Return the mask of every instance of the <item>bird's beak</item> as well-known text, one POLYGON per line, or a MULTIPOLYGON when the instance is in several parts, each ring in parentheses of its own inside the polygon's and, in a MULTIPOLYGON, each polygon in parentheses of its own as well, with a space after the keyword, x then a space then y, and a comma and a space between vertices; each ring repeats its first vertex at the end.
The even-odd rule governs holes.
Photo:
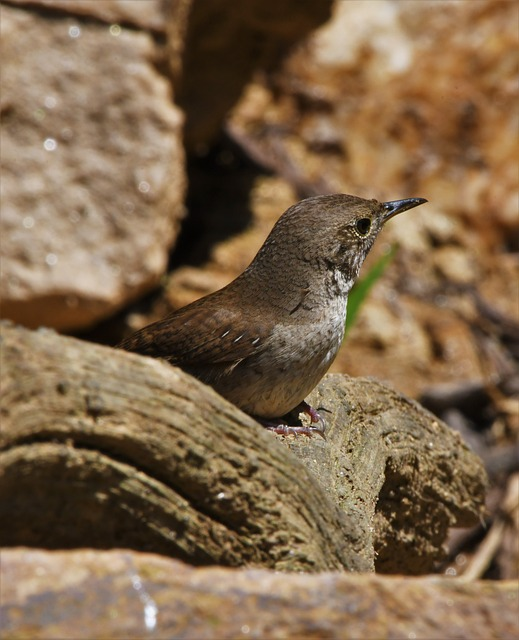
POLYGON ((399 200, 382 203, 382 204, 386 211, 382 219, 384 223, 396 215, 400 213, 425 203, 429 201, 423 198, 409 198, 405 199, 399 200))

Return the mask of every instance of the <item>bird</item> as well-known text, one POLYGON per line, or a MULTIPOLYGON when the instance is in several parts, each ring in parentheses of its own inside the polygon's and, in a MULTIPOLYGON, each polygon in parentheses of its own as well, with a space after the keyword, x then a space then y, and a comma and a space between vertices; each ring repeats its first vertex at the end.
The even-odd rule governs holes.
POLYGON ((305 402, 306 396, 316 387, 335 359, 344 337, 348 297, 365 259, 384 225, 397 214, 426 203, 425 198, 409 198, 385 202, 339 193, 306 198, 289 207, 278 220, 249 266, 228 285, 197 300, 136 332, 117 345, 121 349, 165 360, 211 386, 221 395, 275 433, 282 434, 324 435, 326 422, 318 411, 305 402))

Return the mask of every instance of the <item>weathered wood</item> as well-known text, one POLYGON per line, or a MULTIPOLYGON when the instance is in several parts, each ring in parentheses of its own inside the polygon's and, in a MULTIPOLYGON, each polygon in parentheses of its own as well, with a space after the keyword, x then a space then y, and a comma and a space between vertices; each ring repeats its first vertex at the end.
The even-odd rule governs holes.
POLYGON ((309 398, 314 406, 332 410, 328 415, 327 445, 322 447, 301 439, 289 441, 289 446, 328 490, 329 495, 364 528, 366 536, 372 536, 375 552, 375 565, 378 572, 419 574, 431 571, 435 561, 443 557, 442 546, 450 526, 467 527, 477 523, 483 512, 487 478, 482 462, 462 440, 458 434, 417 403, 373 379, 347 377, 343 375, 328 375, 309 398))
POLYGON ((2 609, 0 633, 3 638, 66 639, 117 638, 184 638, 188 640, 234 638, 408 638, 486 640, 492 638, 515 640, 519 635, 517 588, 516 581, 466 583, 459 579, 440 577, 417 578, 352 574, 284 575, 261 569, 193 568, 172 559, 127 551, 100 551, 46 552, 39 550, 13 549, 2 551, 2 609))
POLYGON ((485 475, 481 464, 454 433, 418 405, 374 381, 329 375, 314 393, 312 403, 329 409, 327 439, 276 438, 209 388, 166 363, 42 331, 33 332, 6 324, 2 325, 2 432, 0 436, 0 515, 10 526, 0 528, 0 544, 61 548, 80 547, 126 547, 169 555, 197 564, 249 565, 288 570, 320 571, 329 569, 372 570, 376 559, 378 570, 417 573, 427 571, 438 557, 449 525, 466 525, 476 520, 483 505, 485 475))
POLYGON ((53 548, 88 547, 126 547, 163 553, 188 560, 193 564, 255 565, 288 570, 371 569, 372 553, 355 521, 348 517, 327 496, 308 470, 263 428, 203 384, 163 362, 58 335, 49 330, 32 331, 3 324, 2 329, 2 430, 0 438, 0 517, 9 525, 0 527, 0 544, 53 548))

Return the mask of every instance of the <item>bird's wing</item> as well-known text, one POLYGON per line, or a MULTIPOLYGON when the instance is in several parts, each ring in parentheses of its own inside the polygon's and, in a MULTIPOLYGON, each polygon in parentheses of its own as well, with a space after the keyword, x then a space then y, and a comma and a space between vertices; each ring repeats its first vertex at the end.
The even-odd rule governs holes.
POLYGON ((218 299, 211 299, 207 297, 171 314, 165 318, 142 329, 120 343, 117 347, 145 355, 164 358, 171 363, 190 370, 215 365, 233 367, 262 348, 268 336, 267 332, 261 329, 262 322, 249 322, 241 309, 233 310, 220 305, 218 299))

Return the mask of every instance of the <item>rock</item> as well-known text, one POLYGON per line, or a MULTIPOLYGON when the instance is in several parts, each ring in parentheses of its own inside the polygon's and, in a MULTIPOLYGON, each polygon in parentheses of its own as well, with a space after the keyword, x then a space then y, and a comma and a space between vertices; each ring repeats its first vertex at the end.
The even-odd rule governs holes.
POLYGON ((2 276, 0 284, 4 316, 30 326, 47 325, 63 330, 83 329, 108 316, 155 285, 163 273, 183 214, 184 175, 180 113, 171 103, 169 84, 153 69, 154 43, 149 35, 124 28, 111 32, 108 26, 52 13, 27 11, 2 5, 2 195, 2 276))
POLYGON ((178 97, 179 103, 186 113, 185 141, 189 150, 200 150, 213 143, 220 131, 223 120, 240 96, 245 86, 250 80, 255 70, 274 68, 291 47, 329 17, 332 4, 331 0, 278 0, 274 3, 266 3, 262 0, 252 0, 238 4, 232 0, 196 0, 192 3, 183 49, 183 57, 180 67, 178 63, 178 32, 174 20, 168 19, 168 29, 175 31, 171 37, 172 67, 176 85, 179 89, 178 97))
POLYGON ((373 381, 328 376, 311 397, 316 405, 328 409, 328 439, 276 438, 208 387, 164 362, 60 336, 48 330, 35 332, 4 324, 2 328, 2 431, 0 435, 0 516, 11 525, 0 530, 0 545, 11 546, 126 548, 157 552, 197 564, 267 567, 285 571, 372 570, 375 562, 381 570, 416 574, 429 569, 440 554, 448 526, 466 526, 478 520, 484 503, 485 473, 478 458, 444 425, 413 402, 373 381))
POLYGON ((519 635, 517 589, 516 581, 467 583, 462 580, 436 577, 414 578, 328 573, 316 575, 282 575, 266 570, 238 570, 219 568, 192 568, 178 561, 129 551, 111 551, 97 552, 89 550, 51 552, 23 549, 2 550, 2 614, 0 626, 2 637, 43 639, 54 638, 133 638, 151 636, 163 638, 212 639, 247 637, 256 638, 457 638, 461 640, 514 639, 519 635))
POLYGON ((480 276, 476 267, 474 256, 470 256, 466 251, 459 247, 450 245, 446 245, 438 248, 435 252, 433 258, 433 262, 436 267, 446 279, 452 282, 460 284, 470 284, 476 282, 480 276))
POLYGON ((97 0, 93 2, 86 2, 82 0, 10 0, 10 4, 23 5, 32 8, 36 7, 50 11, 61 11, 72 15, 85 16, 109 23, 132 25, 142 29, 148 29, 160 32, 165 31, 163 4, 162 0, 97 0))

